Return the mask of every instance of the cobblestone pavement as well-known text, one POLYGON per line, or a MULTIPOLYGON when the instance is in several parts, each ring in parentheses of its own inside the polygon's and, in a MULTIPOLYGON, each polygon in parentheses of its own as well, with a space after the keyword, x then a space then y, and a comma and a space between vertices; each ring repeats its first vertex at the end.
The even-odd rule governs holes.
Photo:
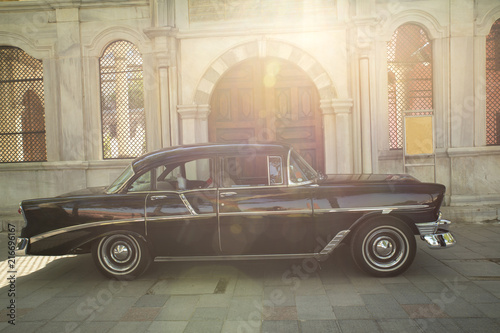
POLYGON ((16 259, 16 282, 11 284, 7 259, 7 234, 1 234, 0 244, 4 250, 0 255, 2 279, 0 283, 0 329, 4 332, 191 332, 465 332, 491 332, 500 331, 500 224, 455 224, 453 230, 459 243, 456 247, 444 250, 429 250, 422 241, 417 240, 419 247, 415 261, 405 274, 392 278, 374 278, 361 273, 352 262, 348 247, 342 247, 328 260, 320 265, 313 260, 188 263, 154 263, 140 279, 128 282, 120 282, 106 279, 97 272, 90 255, 67 257, 25 257, 16 259), (12 310, 11 301, 15 301, 15 326, 8 323, 12 310), (9 294, 9 290, 15 290, 15 296, 9 294))

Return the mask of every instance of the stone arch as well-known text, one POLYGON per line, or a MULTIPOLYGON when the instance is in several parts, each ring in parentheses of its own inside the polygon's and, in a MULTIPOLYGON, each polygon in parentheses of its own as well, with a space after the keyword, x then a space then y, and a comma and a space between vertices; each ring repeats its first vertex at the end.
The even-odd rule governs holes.
POLYGON ((490 31, 492 26, 496 20, 500 19, 500 6, 498 6, 485 13, 485 15, 477 19, 476 28, 476 34, 482 36, 486 36, 488 35, 490 31))
POLYGON ((210 103, 210 98, 219 80, 225 72, 235 65, 245 60, 258 57, 273 57, 288 61, 296 65, 300 68, 310 77, 317 89, 321 100, 329 100, 337 98, 337 92, 330 77, 318 61, 313 57, 299 48, 289 44, 280 41, 270 40, 260 40, 236 46, 227 51, 212 63, 201 79, 196 90, 194 98, 194 103, 198 105, 206 105, 210 103))
POLYGON ((108 46, 112 43, 119 40, 124 40, 132 43, 137 46, 141 54, 150 53, 151 51, 151 47, 147 37, 136 30, 126 27, 121 26, 119 27, 112 27, 104 30, 99 33, 82 49, 85 56, 94 57, 100 57, 108 46))
POLYGON ((3 46, 10 46, 19 48, 31 56, 37 59, 51 58, 54 54, 54 47, 45 45, 43 46, 37 45, 36 41, 25 36, 20 34, 9 32, 0 32, 0 40, 7 41, 1 44, 3 46))
POLYGON ((382 29, 381 38, 384 41, 390 41, 395 30, 399 27, 404 24, 412 23, 421 26, 426 32, 431 40, 446 37, 448 32, 446 28, 442 26, 435 17, 426 12, 419 10, 407 10, 409 11, 404 11, 393 16, 392 19, 385 24, 382 29))

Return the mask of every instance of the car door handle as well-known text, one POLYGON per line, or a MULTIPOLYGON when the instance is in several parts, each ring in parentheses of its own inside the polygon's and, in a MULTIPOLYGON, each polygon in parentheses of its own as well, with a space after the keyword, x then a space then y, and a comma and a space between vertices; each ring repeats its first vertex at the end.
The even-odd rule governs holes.
POLYGON ((156 196, 151 196, 151 199, 152 201, 159 200, 167 199, 169 197, 165 195, 154 195, 156 196))
POLYGON ((224 192, 219 194, 221 195, 219 196, 223 197, 227 197, 232 196, 238 194, 235 192, 224 192))

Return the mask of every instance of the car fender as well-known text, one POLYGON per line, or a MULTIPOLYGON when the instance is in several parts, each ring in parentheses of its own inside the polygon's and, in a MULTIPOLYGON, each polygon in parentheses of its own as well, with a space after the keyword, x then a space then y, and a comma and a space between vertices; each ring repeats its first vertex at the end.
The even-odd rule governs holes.
POLYGON ((147 243, 145 232, 145 223, 144 219, 139 219, 135 220, 90 222, 86 224, 77 225, 56 229, 30 238, 30 243, 27 254, 34 255, 61 255, 79 253, 86 253, 90 251, 89 244, 95 240, 107 235, 119 232, 134 233, 140 236, 147 243))

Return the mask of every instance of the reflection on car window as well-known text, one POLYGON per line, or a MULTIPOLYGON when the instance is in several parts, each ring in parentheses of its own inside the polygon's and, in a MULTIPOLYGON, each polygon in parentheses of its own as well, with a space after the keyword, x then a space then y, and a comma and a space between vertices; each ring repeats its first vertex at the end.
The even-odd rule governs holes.
POLYGON ((290 166, 289 175, 291 183, 300 183, 312 181, 317 178, 317 174, 315 170, 298 154, 296 152, 292 152, 290 160, 290 166))
POLYGON ((135 180, 129 188, 128 192, 149 191, 180 191, 213 187, 212 176, 213 164, 211 159, 205 158, 188 161, 178 162, 174 164, 170 164, 157 167, 148 171, 135 180))
POLYGON ((106 192, 107 193, 113 193, 120 189, 134 174, 133 168, 130 164, 122 173, 113 183, 113 184, 109 186, 106 192))
POLYGON ((175 190, 188 190, 200 188, 209 188, 213 187, 212 175, 213 165, 212 160, 208 158, 203 158, 180 163, 174 165, 166 166, 164 172, 158 177, 157 182, 158 190, 162 190, 169 185, 175 190))
POLYGON ((274 185, 278 185, 283 184, 282 165, 282 160, 281 156, 269 156, 269 184, 274 185))
POLYGON ((147 191, 151 190, 151 177, 152 171, 148 171, 141 176, 135 180, 129 188, 128 192, 134 192, 147 191))
POLYGON ((283 182, 281 168, 281 157, 277 156, 269 156, 261 154, 260 155, 238 156, 229 156, 222 159, 222 187, 234 187, 257 186, 266 186, 270 184, 278 184, 283 182))

